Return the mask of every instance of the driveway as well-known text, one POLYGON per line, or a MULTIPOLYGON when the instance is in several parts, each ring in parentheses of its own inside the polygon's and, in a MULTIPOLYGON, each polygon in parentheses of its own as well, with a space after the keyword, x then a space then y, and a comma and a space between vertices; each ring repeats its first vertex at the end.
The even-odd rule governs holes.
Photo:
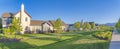
POLYGON ((120 49, 120 35, 115 28, 112 35, 112 37, 109 49, 120 49))

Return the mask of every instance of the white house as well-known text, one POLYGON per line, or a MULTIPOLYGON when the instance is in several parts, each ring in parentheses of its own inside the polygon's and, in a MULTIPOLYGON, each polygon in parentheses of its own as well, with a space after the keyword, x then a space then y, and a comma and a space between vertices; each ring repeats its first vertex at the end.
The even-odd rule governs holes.
MULTIPOLYGON (((24 4, 21 5, 21 10, 18 12, 14 14, 15 13, 4 13, 2 16, 2 24, 3 28, 5 28, 9 27, 10 23, 11 25, 12 19, 13 17, 20 18, 21 25, 22 27, 22 31, 20 33, 22 34, 30 32, 35 33, 44 32, 53 31, 53 26, 54 20, 47 21, 41 20, 31 20, 31 16, 24 10, 24 4)), ((61 26, 63 31, 66 30, 67 30, 67 25, 63 22, 62 21, 62 26, 61 26)))
MULTIPOLYGON (((30 30, 35 33, 39 33, 50 32, 54 31, 53 26, 54 20, 45 21, 41 20, 31 20, 30 26, 30 30)), ((62 27, 61 25, 63 31, 66 31, 68 27, 67 24, 66 25, 63 21, 62 23, 62 27)))
POLYGON ((30 28, 30 21, 31 17, 24 9, 24 4, 21 5, 21 10, 15 14, 13 13, 5 13, 2 15, 2 19, 3 27, 8 27, 11 22, 13 17, 20 18, 20 20, 22 28, 21 34, 24 34, 24 32, 29 30, 30 28))

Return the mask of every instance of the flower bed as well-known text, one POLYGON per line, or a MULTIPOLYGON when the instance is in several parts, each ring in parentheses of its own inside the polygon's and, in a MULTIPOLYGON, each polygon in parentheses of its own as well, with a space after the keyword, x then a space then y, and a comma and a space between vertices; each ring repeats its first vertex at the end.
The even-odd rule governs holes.
POLYGON ((0 42, 18 42, 22 39, 10 38, 2 38, 1 37, 0 42))

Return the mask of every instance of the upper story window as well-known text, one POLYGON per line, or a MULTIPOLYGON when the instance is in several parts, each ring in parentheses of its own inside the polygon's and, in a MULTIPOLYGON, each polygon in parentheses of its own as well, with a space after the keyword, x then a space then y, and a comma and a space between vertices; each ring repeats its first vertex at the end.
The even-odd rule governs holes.
POLYGON ((26 16, 25 20, 27 23, 28 20, 26 16))
POLYGON ((10 24, 12 22, 12 18, 7 18, 6 22, 7 20, 7 24, 10 24))

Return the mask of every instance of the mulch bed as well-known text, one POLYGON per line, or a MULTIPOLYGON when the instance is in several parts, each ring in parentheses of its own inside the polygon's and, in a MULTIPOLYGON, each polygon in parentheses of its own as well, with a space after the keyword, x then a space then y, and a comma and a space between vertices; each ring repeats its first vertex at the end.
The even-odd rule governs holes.
POLYGON ((18 42, 22 39, 12 38, 2 38, 1 37, 0 42, 18 42))

